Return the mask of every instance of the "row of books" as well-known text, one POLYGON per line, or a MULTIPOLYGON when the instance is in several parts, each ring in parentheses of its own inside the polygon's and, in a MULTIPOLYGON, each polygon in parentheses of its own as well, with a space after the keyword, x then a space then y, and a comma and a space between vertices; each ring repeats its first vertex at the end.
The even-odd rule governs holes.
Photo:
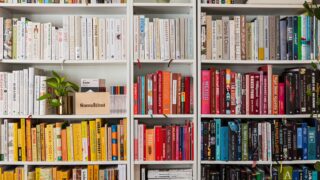
POLYGON ((1 120, 1 136, 2 138, 0 152, 1 161, 45 161, 49 162, 56 161, 106 161, 127 160, 127 149, 126 145, 127 141, 127 119, 120 120, 118 124, 114 124, 110 125, 106 123, 104 124, 102 119, 99 119, 87 121, 81 121, 81 123, 70 123, 64 122, 32 124, 31 119, 22 119, 18 122, 14 120, 3 119, 5 120, 1 120))
POLYGON ((0 18, 0 27, 4 27, 4 31, 0 31, 0 48, 0 58, 6 59, 33 60, 104 60, 109 59, 122 60, 126 58, 126 51, 127 47, 126 36, 126 19, 121 17, 117 18, 93 17, 69 16, 63 16, 63 28, 56 27, 51 23, 45 23, 33 22, 24 17, 19 20, 18 18, 6 19, 0 18))
POLYGON ((278 180, 283 179, 293 179, 293 180, 297 179, 301 179, 316 180, 320 179, 320 173, 312 166, 304 166, 306 165, 300 166, 294 166, 287 165, 283 166, 277 166, 272 168, 272 179, 278 180))
POLYGON ((40 180, 47 179, 45 180, 54 179, 60 180, 79 179, 88 179, 103 180, 107 179, 114 180, 126 180, 126 167, 125 165, 121 165, 108 167, 99 167, 99 165, 89 165, 86 167, 71 167, 66 168, 52 167, 36 167, 34 171, 32 171, 28 172, 28 179, 31 180, 40 180))
POLYGON ((15 4, 19 3, 23 4, 27 3, 48 4, 56 3, 57 4, 85 4, 90 3, 88 4, 105 3, 115 3, 113 4, 120 3, 126 3, 127 0, 1 0, 0 3, 6 3, 15 4))
POLYGON ((126 86, 111 86, 110 89, 110 113, 113 114, 123 114, 127 113, 127 95, 126 97, 127 91, 126 86))
POLYGON ((184 17, 168 19, 153 18, 146 17, 143 15, 134 15, 134 60, 159 60, 182 59, 193 59, 193 23, 194 23, 190 17, 184 17))
POLYGON ((156 125, 152 127, 147 127, 147 125, 141 123, 140 124, 138 120, 134 120, 134 159, 138 161, 151 161, 158 160, 156 161, 165 160, 194 160, 194 126, 192 122, 188 121, 183 125, 165 125, 167 126, 156 125))
POLYGON ((12 180, 14 179, 18 180, 22 180, 26 179, 24 177, 24 167, 7 168, 1 167, 0 168, 0 179, 12 180))
POLYGON ((252 160, 256 161, 260 160, 264 161, 293 160, 314 160, 320 158, 320 141, 318 140, 320 135, 320 126, 317 120, 312 120, 308 123, 301 120, 297 121, 287 120, 275 120, 268 122, 245 121, 235 120, 231 120, 225 123, 220 120, 222 119, 214 119, 216 120, 204 121, 201 122, 201 160, 218 160, 245 161, 252 160))
POLYGON ((167 71, 157 71, 156 73, 139 76, 136 79, 136 83, 134 83, 134 114, 193 114, 193 99, 194 95, 193 84, 193 78, 189 76, 182 77, 181 73, 174 73, 167 71))
POLYGON ((250 180, 254 179, 259 180, 257 179, 266 180, 272 180, 270 179, 277 180, 288 180, 290 179, 275 178, 277 179, 271 178, 270 173, 270 167, 266 166, 253 167, 247 166, 236 166, 222 165, 216 166, 206 165, 202 165, 201 168, 201 180, 213 180, 211 179, 218 180, 230 179, 235 180, 250 180))
POLYGON ((40 101, 37 99, 41 96, 45 94, 48 90, 46 82, 47 77, 42 70, 36 68, 30 67, 31 68, 20 70, 15 70, 11 72, 0 72, 0 115, 44 115, 50 113, 47 105, 46 100, 40 101))
POLYGON ((142 167, 140 173, 140 179, 143 180, 162 180, 166 179, 175 180, 181 179, 186 180, 192 180, 193 178, 193 173, 192 169, 153 169, 149 169, 145 167, 142 167))
POLYGON ((201 0, 201 3, 204 4, 244 4, 248 1, 246 0, 201 0))
POLYGON ((202 78, 201 83, 201 113, 204 114, 313 114, 317 113, 317 104, 319 97, 320 84, 319 71, 302 67, 296 68, 285 69, 281 75, 272 74, 272 66, 270 65, 258 67, 258 72, 242 73, 237 73, 229 69, 220 70, 213 67, 208 70, 202 70, 201 73, 202 78))
POLYGON ((214 19, 215 17, 201 13, 201 55, 202 59, 225 60, 310 60, 318 59, 319 43, 319 21, 315 18, 306 15, 282 17, 278 16, 258 16, 256 17, 234 16, 232 20, 229 16, 224 16, 220 19, 214 19))

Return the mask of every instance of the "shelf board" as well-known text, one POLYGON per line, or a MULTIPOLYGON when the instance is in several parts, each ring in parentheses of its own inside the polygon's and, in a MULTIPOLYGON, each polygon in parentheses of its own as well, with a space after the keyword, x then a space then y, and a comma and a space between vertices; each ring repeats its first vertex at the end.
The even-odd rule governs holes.
POLYGON ((55 165, 53 166, 57 166, 80 165, 96 165, 94 164, 101 165, 114 165, 123 164, 127 164, 127 161, 84 161, 66 162, 62 161, 48 162, 41 161, 37 162, 20 162, 22 161, 14 162, 6 162, 2 161, 1 160, 0 165, 24 165, 41 166, 50 166, 55 165))
POLYGON ((201 4, 201 10, 205 12, 212 13, 214 13, 214 15, 258 15, 256 14, 263 15, 296 15, 301 14, 305 12, 305 10, 302 4, 300 5, 275 4, 201 4))
MULTIPOLYGON (((142 64, 161 64, 159 63, 167 64, 170 62, 166 60, 140 60, 139 62, 136 60, 135 59, 134 63, 137 64, 140 62, 142 64)), ((170 63, 173 64, 193 64, 195 61, 196 60, 188 59, 183 60, 177 59, 175 60, 174 60, 170 63)))
POLYGON ((134 164, 139 165, 190 165, 194 164, 194 161, 186 161, 182 160, 180 161, 176 160, 178 161, 134 161, 134 164))
POLYGON ((312 62, 319 62, 316 60, 265 60, 261 61, 247 60, 202 60, 201 63, 204 64, 217 64, 236 65, 265 65, 269 64, 274 65, 311 65, 312 62))
POLYGON ((276 162, 278 161, 273 161, 273 164, 278 164, 281 165, 279 164, 288 165, 305 164, 314 164, 320 160, 294 160, 292 161, 280 161, 276 162))
POLYGON ((53 65, 70 64, 75 65, 79 64, 83 64, 87 65, 88 64, 99 64, 97 65, 104 64, 125 64, 128 62, 125 60, 64 60, 66 61, 62 60, 0 60, 0 63, 7 64, 48 64, 53 65))
POLYGON ((148 118, 178 118, 176 119, 181 118, 192 118, 195 116, 192 114, 169 114, 165 116, 166 115, 159 114, 156 114, 152 115, 134 115, 134 118, 141 118, 139 119, 148 118))
POLYGON ((134 13, 137 14, 188 14, 191 12, 192 8, 196 8, 195 7, 193 3, 133 3, 134 13))
POLYGON ((201 118, 227 118, 234 119, 232 118, 249 119, 265 119, 282 118, 296 119, 301 118, 309 118, 312 116, 309 114, 303 114, 285 115, 235 115, 217 114, 203 114, 202 113, 201 118))
POLYGON ((71 14, 88 14, 92 15, 99 14, 125 14, 126 12, 127 4, 87 4, 89 5, 83 4, 54 4, 56 3, 48 4, 21 4, 1 3, 0 9, 1 8, 7 10, 15 14, 62 14, 66 15, 71 14))
MULTIPOLYGON (((29 118, 36 119, 92 119, 101 118, 106 119, 121 118, 125 118, 128 116, 125 114, 115 114, 113 115, 34 115, 30 116, 31 117, 29 118)), ((0 118, 15 119, 26 118, 30 117, 28 116, 30 115, 0 115, 0 118)))
MULTIPOLYGON (((233 165, 250 165, 254 164, 254 162, 255 161, 213 161, 203 160, 202 159, 201 164, 207 164, 211 165, 212 163, 212 165, 216 164, 218 165, 222 164, 233 165)), ((255 163, 260 165, 268 164, 268 165, 272 163, 272 161, 256 161, 255 163)))

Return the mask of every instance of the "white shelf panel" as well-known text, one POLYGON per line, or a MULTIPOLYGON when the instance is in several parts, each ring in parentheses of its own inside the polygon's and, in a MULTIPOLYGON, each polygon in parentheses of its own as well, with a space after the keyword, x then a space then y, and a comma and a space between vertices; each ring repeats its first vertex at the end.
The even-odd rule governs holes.
POLYGON ((134 118, 141 118, 139 119, 148 118, 194 118, 194 115, 192 114, 175 114, 165 115, 167 116, 159 114, 155 114, 153 115, 134 115, 134 118))
POLYGON ((277 161, 279 162, 273 161, 273 164, 278 164, 289 165, 304 164, 314 164, 320 160, 296 160, 292 161, 277 161))
MULTIPOLYGON (((92 119, 101 118, 105 119, 120 118, 125 118, 128 116, 125 114, 120 114, 118 115, 33 115, 29 118, 36 119, 92 119)), ((0 118, 14 119, 27 118, 30 116, 26 115, 0 115, 0 118)))
POLYGON ((192 8, 197 8, 192 4, 194 3, 133 3, 134 13, 135 14, 144 14, 142 13, 149 14, 188 14, 191 12, 192 8))
POLYGON ((0 161, 0 165, 23 165, 40 166, 50 166, 55 165, 53 166, 58 166, 79 165, 111 165, 126 164, 129 162, 125 161, 84 161, 66 162, 62 161, 50 162, 6 162, 2 161, 1 163, 0 161))
POLYGON ((125 4, 87 4, 89 5, 83 4, 29 4, 17 4, 1 3, 0 8, 6 9, 7 10, 15 14, 83 14, 125 14, 126 12, 127 5, 125 4))
POLYGON ((318 62, 315 60, 265 60, 261 61, 245 60, 202 60, 201 63, 204 64, 217 64, 236 65, 262 65, 266 64, 279 65, 310 65, 312 61, 313 62, 318 62))
POLYGON ((155 3, 157 2, 153 3, 141 3, 137 2, 132 4, 134 5, 132 6, 137 7, 193 7, 193 3, 155 3))
POLYGON ((256 162, 252 161, 201 161, 201 164, 205 164, 212 165, 216 164, 217 165, 223 164, 232 165, 251 165, 255 163, 255 164, 264 165, 264 164, 268 165, 272 163, 272 161, 254 161, 256 162))
POLYGON ((125 60, 64 60, 66 61, 62 60, 0 60, 0 63, 9 64, 70 64, 74 65, 81 64, 99 64, 97 65, 104 64, 125 64, 128 62, 125 60))
POLYGON ((304 118, 309 118, 312 116, 309 114, 305 114, 287 115, 234 115, 216 114, 203 114, 202 113, 201 118, 234 118, 251 119, 264 119, 281 118, 289 118, 293 119, 304 118))
POLYGON ((202 10, 202 11, 206 11, 210 13, 210 14, 219 15, 237 15, 241 14, 248 15, 290 15, 301 14, 306 11, 305 10, 301 3, 301 5, 274 4, 202 4, 200 5, 202 10))
POLYGON ((194 161, 186 161, 180 160, 182 161, 134 161, 134 164, 139 165, 193 165, 194 163, 194 161))
MULTIPOLYGON (((167 64, 171 61, 167 60, 140 60, 139 62, 142 64, 157 64, 160 63, 158 64, 162 63, 167 64)), ((183 60, 175 59, 177 60, 174 60, 170 63, 173 64, 192 64, 196 62, 195 60, 189 59, 183 60)), ((138 61, 136 60, 133 62, 136 64, 138 64, 138 61)))

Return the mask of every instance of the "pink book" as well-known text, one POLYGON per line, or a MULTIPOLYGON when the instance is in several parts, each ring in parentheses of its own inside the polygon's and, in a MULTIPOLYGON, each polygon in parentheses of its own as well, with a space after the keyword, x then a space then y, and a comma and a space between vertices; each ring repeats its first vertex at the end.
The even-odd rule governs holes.
POLYGON ((245 75, 246 85, 246 89, 245 87, 246 91, 246 104, 245 102, 246 108, 246 114, 250 114, 250 107, 249 109, 250 103, 250 87, 249 89, 250 85, 250 75, 248 74, 245 75))
POLYGON ((201 73, 201 113, 204 114, 210 114, 210 86, 211 88, 210 81, 210 70, 202 70, 201 73))
POLYGON ((215 82, 216 84, 216 92, 215 90, 216 94, 215 96, 216 100, 216 114, 220 114, 220 92, 219 94, 220 90, 220 81, 219 83, 220 79, 220 74, 219 70, 216 70, 215 82))
POLYGON ((278 92, 279 100, 279 114, 285 114, 285 103, 284 105, 285 101, 285 84, 281 82, 280 84, 279 82, 279 94, 278 92))
POLYGON ((260 77, 259 84, 260 89, 259 96, 259 114, 265 114, 263 113, 264 103, 263 99, 264 97, 264 88, 263 90, 264 86, 264 77, 263 72, 260 71, 259 73, 260 77))
POLYGON ((264 75, 263 78, 263 114, 268 114, 268 83, 267 85, 268 80, 266 75, 264 75))

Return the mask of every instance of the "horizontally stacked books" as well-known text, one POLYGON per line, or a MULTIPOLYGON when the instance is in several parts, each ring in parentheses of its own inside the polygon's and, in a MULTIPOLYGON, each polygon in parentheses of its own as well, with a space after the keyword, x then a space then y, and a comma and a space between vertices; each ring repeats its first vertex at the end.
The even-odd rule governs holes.
POLYGON ((177 179, 192 180, 193 178, 193 173, 192 169, 181 169, 183 168, 175 169, 149 169, 144 167, 142 168, 141 169, 141 180, 152 180, 171 179, 177 179))
POLYGON ((144 76, 138 76, 135 84, 134 82, 134 114, 192 114, 194 111, 194 105, 193 100, 194 96, 193 83, 193 78, 189 76, 183 77, 181 73, 172 73, 168 71, 158 71, 152 74, 148 74, 144 76))
POLYGON ((135 15, 134 18, 134 60, 159 60, 182 59, 193 59, 193 23, 192 19, 188 17, 172 18, 171 19, 151 18, 146 17, 143 15, 135 15))
POLYGON ((148 161, 177 160, 194 160, 194 126, 192 122, 188 121, 183 125, 168 125, 164 126, 156 125, 152 128, 147 128, 147 124, 139 124, 138 120, 135 120, 134 125, 134 159, 138 161, 148 161))
POLYGON ((316 18, 304 15, 296 16, 287 16, 283 17, 277 16, 233 16, 235 17, 224 16, 220 19, 203 13, 201 15, 201 60, 276 60, 312 60, 319 59, 319 51, 320 45, 319 40, 319 22, 316 18))
POLYGON ((108 179, 114 179, 125 180, 126 178, 126 167, 125 165, 121 165, 108 167, 99 167, 99 165, 89 165, 86 167, 75 167, 71 168, 51 167, 36 167, 34 171, 32 171, 28 172, 28 179, 32 180, 49 179, 59 179, 57 180, 64 179, 97 179, 101 180, 108 179))
POLYGON ((50 23, 33 22, 24 17, 11 19, 0 17, 0 27, 5 30, 0 32, 0 48, 0 59, 38 60, 122 60, 126 59, 126 51, 127 47, 126 36, 126 19, 122 17, 117 18, 95 17, 67 16, 63 16, 63 27, 57 27, 50 23))
POLYGON ((70 123, 60 121, 55 123, 32 123, 32 119, 22 119, 18 122, 14 120, 9 120, 5 119, 1 121, 1 136, 3 137, 3 141, 1 141, 1 160, 6 162, 25 161, 44 161, 48 162, 59 161, 108 161, 127 160, 127 119, 120 120, 117 124, 107 124, 101 119, 86 121, 81 121, 81 123, 70 123))
POLYGON ((201 0, 201 3, 204 4, 244 4, 248 1, 246 0, 201 0))
POLYGON ((300 68, 291 68, 285 69, 281 75, 273 74, 271 65, 259 67, 258 72, 240 73, 235 72, 230 69, 220 69, 213 67, 208 70, 201 70, 202 77, 201 84, 201 113, 204 114, 286 114, 313 114, 318 113, 316 106, 319 98, 319 86, 320 82, 318 70, 314 70, 302 67, 300 68))

